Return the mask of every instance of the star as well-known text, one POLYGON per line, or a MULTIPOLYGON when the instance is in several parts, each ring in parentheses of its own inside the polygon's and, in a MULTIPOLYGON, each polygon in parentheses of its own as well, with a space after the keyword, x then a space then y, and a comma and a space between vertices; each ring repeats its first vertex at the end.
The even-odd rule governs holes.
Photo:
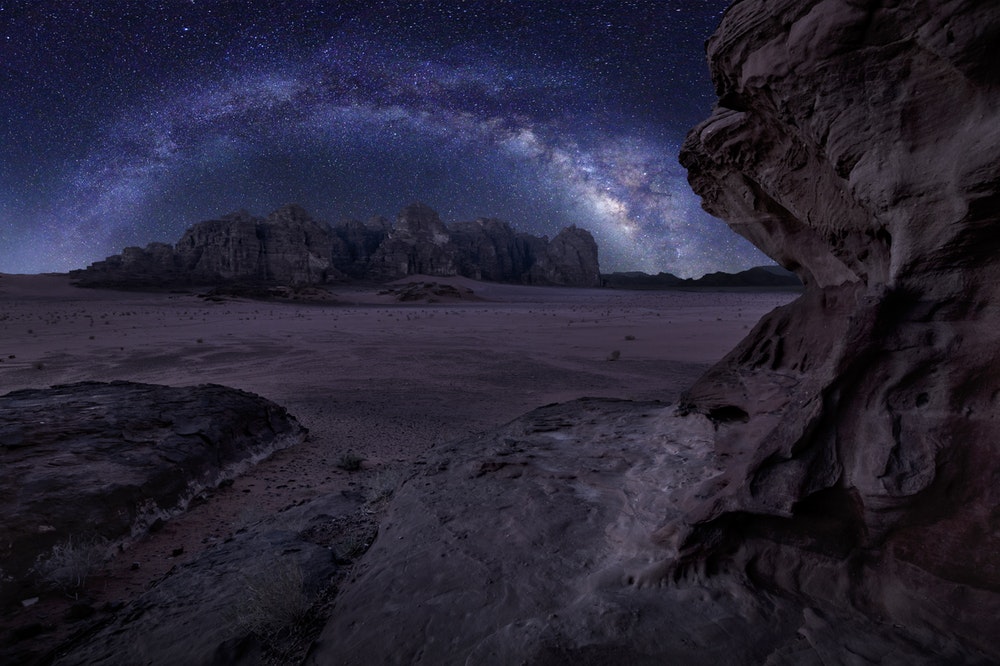
POLYGON ((712 96, 702 45, 728 2, 659 2, 499 3, 474 0, 460 3, 267 3, 162 5, 157 9, 131 4, 21 3, 0 5, 2 95, 6 120, 0 127, 0 272, 66 271, 118 252, 125 246, 176 240, 190 224, 241 208, 263 213, 295 200, 326 221, 393 214, 412 200, 426 201, 450 222, 497 216, 523 231, 551 236, 572 223, 591 231, 599 243, 603 270, 669 271, 686 277, 768 263, 761 253, 702 211, 676 158, 685 132, 709 112, 712 96))

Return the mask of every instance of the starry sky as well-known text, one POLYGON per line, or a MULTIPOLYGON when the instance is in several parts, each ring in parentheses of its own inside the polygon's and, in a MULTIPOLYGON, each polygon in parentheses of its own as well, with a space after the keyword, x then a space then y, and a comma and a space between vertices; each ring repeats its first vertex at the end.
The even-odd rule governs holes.
POLYGON ((676 157, 686 131, 707 115, 714 100, 703 47, 729 0, 611 0, 213 1, 0 0, 0 272, 29 273, 77 269, 131 245, 176 241, 190 224, 243 208, 260 215, 295 201, 325 222, 394 215, 407 203, 423 200, 450 222, 497 216, 517 229, 550 237, 570 223, 590 230, 599 243, 602 270, 668 271, 685 277, 770 263, 758 250, 701 210, 676 157))

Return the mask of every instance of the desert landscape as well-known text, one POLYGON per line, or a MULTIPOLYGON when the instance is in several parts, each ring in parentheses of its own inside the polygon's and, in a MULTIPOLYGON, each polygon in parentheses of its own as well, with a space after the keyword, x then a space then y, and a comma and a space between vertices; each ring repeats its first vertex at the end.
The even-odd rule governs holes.
MULTIPOLYGON (((361 506, 374 486, 388 484, 387 492, 415 473, 434 447, 491 432, 535 407, 588 397, 653 402, 668 411, 682 390, 728 350, 767 312, 796 298, 797 291, 631 291, 507 285, 456 278, 414 276, 395 285, 334 287, 324 301, 203 297, 206 290, 156 294, 77 288, 64 275, 0 276, 1 392, 87 381, 126 381, 186 387, 210 382, 251 392, 284 406, 309 431, 305 441, 275 453, 155 532, 138 538, 93 572, 80 599, 93 608, 130 602, 175 567, 182 567, 242 528, 318 498, 355 493, 361 506), (416 303, 397 300, 409 284, 453 287, 437 297, 427 289, 416 303), (353 455, 363 460, 358 471, 345 471, 343 462, 353 455)), ((8 638, 16 628, 37 624, 44 647, 80 628, 63 621, 68 608, 81 603, 56 592, 3 618, 8 638)), ((375 518, 361 524, 361 539, 374 537, 375 518)), ((15 655, 26 646, 10 643, 15 655)))
MULTIPOLYGON (((228 131, 250 113, 282 126, 293 118, 340 118, 344 80, 353 85, 351 117, 400 118, 409 112, 437 137, 476 128, 485 142, 526 157, 597 212, 597 235, 563 216, 536 235, 489 217, 447 223, 426 203, 407 204, 393 223, 380 217, 327 224, 293 203, 262 216, 242 211, 194 223, 174 242, 131 247, 66 274, 0 275, 0 600, 3 606, 0 662, 47 664, 734 664, 995 664, 1000 662, 1000 427, 1000 265, 996 230, 1000 192, 1000 78, 994 54, 1000 9, 969 1, 738 0, 699 17, 721 21, 705 46, 716 100, 710 114, 687 133, 678 157, 703 208, 780 264, 688 281, 670 273, 602 273, 596 235, 610 240, 618 260, 636 255, 675 192, 649 173, 636 145, 591 154, 557 137, 573 124, 505 107, 513 125, 469 111, 497 108, 496 87, 456 87, 452 70, 414 72, 409 61, 390 58, 311 88, 298 80, 243 87, 263 96, 210 97, 208 114, 176 117, 228 131), (455 105, 454 90, 473 90, 490 104, 455 105), (425 97, 412 81, 434 82, 425 97)), ((144 174, 179 169, 174 145, 135 142, 144 174)), ((553 32, 517 33, 526 40, 564 35, 566 16, 537 15, 553 32)), ((572 117, 589 129, 591 105, 572 117)), ((694 234, 673 255, 699 247, 694 234)))

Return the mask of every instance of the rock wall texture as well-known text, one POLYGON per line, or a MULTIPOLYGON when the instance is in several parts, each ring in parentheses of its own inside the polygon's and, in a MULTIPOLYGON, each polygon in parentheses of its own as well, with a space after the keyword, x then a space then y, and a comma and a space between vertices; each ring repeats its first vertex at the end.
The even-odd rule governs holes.
POLYGON ((895 623, 1000 654, 995 632, 1000 603, 1000 249, 1000 96, 1000 5, 960 0, 771 0, 740 0, 731 6, 707 47, 719 100, 710 118, 690 132, 680 157, 704 206, 804 280, 805 295, 762 320, 752 334, 687 393, 683 409, 708 416, 716 425, 716 452, 729 460, 726 471, 689 494, 686 520, 665 526, 658 536, 664 544, 680 543, 674 575, 736 562, 758 583, 838 606, 854 606, 879 622, 895 623))
POLYGON ((31 569, 40 555, 45 556, 53 547, 100 537, 113 546, 145 533, 152 524, 185 509, 196 494, 234 476, 276 450, 301 442, 306 431, 281 407, 259 396, 220 386, 171 387, 127 382, 83 382, 46 389, 20 390, 0 396, 0 522, 0 609, 37 592, 39 582, 31 569))
POLYGON ((507 223, 497 220, 479 220, 447 227, 433 209, 417 202, 402 209, 394 226, 382 217, 365 222, 346 221, 332 227, 313 219, 303 208, 292 203, 261 219, 242 211, 191 226, 175 246, 156 242, 144 248, 133 247, 72 274, 81 285, 143 288, 239 282, 292 285, 319 284, 346 279, 390 280, 416 274, 439 276, 461 275, 482 280, 547 285, 600 286, 597 246, 589 232, 575 227, 564 229, 552 240, 514 232, 507 223))

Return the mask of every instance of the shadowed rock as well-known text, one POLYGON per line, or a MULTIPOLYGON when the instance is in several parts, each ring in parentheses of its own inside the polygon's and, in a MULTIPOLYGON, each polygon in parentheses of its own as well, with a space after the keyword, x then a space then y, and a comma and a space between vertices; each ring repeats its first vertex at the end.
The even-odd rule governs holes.
POLYGON ((767 316, 741 344, 687 393, 684 409, 706 415, 717 424, 716 450, 732 457, 726 472, 689 496, 680 563, 733 562, 760 583, 828 604, 859 609, 878 621, 903 625, 923 636, 937 635, 1000 655, 994 627, 1000 606, 1000 531, 996 530, 1000 500, 997 404, 1000 386, 999 236, 996 230, 1000 208, 1000 74, 993 51, 1000 28, 1000 8, 990 3, 937 0, 895 3, 743 0, 733 5, 707 46, 719 102, 711 117, 691 132, 680 156, 706 208, 802 278, 806 291, 799 300, 767 316))
POLYGON ((256 395, 216 385, 178 388, 125 382, 86 382, 50 388, 16 391, 0 397, 0 489, 0 564, 3 574, 0 602, 5 607, 38 587, 30 568, 55 546, 96 537, 107 539, 109 544, 122 543, 145 532, 151 524, 185 509, 194 496, 232 477, 274 451, 301 442, 305 431, 284 409, 256 395))
POLYGON ((456 249, 451 242, 449 232, 436 212, 425 204, 415 203, 408 206, 399 214, 395 227, 381 244, 372 258, 369 273, 378 279, 393 279, 413 274, 422 274, 438 276, 456 275, 456 249))
POLYGON ((799 299, 765 317, 746 340, 690 389, 677 416, 649 406, 578 404, 540 410, 493 436, 447 449, 400 492, 358 579, 346 586, 308 663, 769 663, 996 663, 1000 658, 995 619, 1000 613, 998 398, 1000 394, 1000 326, 997 216, 1000 205, 1000 74, 990 45, 1000 33, 1000 9, 985 3, 937 1, 879 2, 741 0, 730 8, 708 48, 720 101, 711 118, 690 133, 681 158, 706 207, 802 278, 806 289, 799 299))
POLYGON ((217 285, 318 285, 348 279, 386 281, 415 274, 468 277, 501 282, 577 286, 600 286, 597 246, 589 232, 570 226, 551 240, 514 232, 506 223, 495 220, 459 223, 449 229, 432 208, 417 202, 403 209, 393 227, 385 218, 373 218, 367 223, 346 221, 332 227, 313 219, 302 207, 290 203, 262 219, 241 211, 191 226, 175 246, 155 242, 144 248, 133 247, 71 274, 80 286, 141 289, 217 285))

